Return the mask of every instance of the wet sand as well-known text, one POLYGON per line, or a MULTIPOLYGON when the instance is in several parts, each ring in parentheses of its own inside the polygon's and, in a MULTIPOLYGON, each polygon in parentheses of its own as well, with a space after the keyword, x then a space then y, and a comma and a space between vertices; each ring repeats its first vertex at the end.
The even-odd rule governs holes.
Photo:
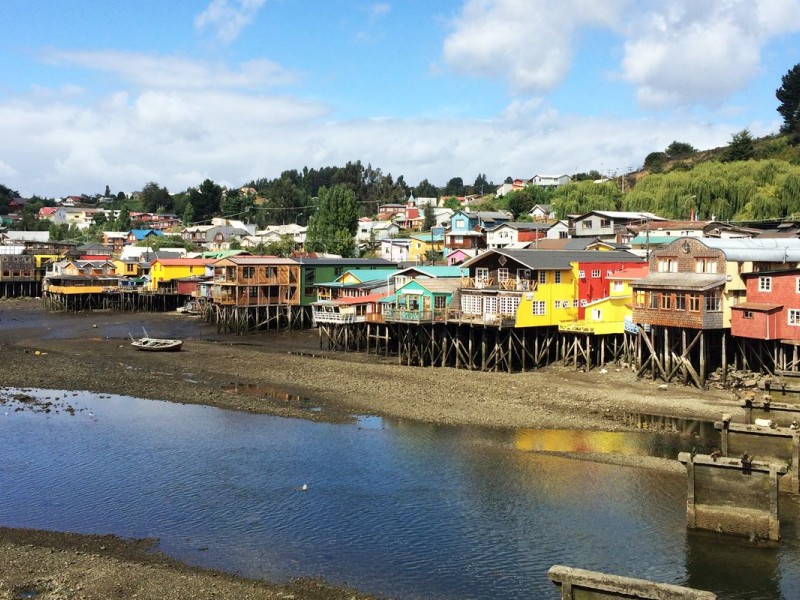
MULTIPOLYGON (((111 393, 307 419, 341 422, 363 414, 384 415, 434 423, 497 427, 629 430, 624 416, 633 413, 660 414, 714 420, 724 412, 740 415, 737 399, 729 392, 705 392, 673 384, 663 391, 656 382, 638 379, 627 369, 585 372, 554 366, 528 373, 480 373, 453 369, 404 367, 396 359, 358 353, 334 353, 321 350, 316 332, 270 332, 242 337, 218 334, 216 328, 191 317, 174 314, 94 312, 73 314, 47 313, 36 300, 0 300, 0 386, 31 387, 111 393), (146 353, 131 349, 129 335, 141 336, 144 329, 153 337, 183 338, 185 348, 179 353, 146 353)), ((246 581, 227 575, 192 568, 149 551, 147 544, 110 537, 0 529, 0 598, 14 598, 32 586, 40 598, 263 598, 364 598, 369 597, 315 582, 299 582, 286 586, 246 581)), ((619 463, 644 468, 667 468, 663 461, 625 458, 619 463)))

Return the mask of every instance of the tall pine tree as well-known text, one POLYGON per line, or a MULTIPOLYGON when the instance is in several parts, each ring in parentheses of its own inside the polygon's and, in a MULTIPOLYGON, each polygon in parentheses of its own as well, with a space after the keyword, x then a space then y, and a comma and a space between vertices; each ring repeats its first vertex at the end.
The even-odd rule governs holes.
POLYGON ((306 240, 306 249, 311 252, 322 252, 338 254, 344 257, 354 257, 356 249, 354 236, 357 228, 358 212, 356 196, 352 189, 346 184, 338 184, 330 188, 320 188, 319 193, 319 204, 316 212, 309 221, 306 240))

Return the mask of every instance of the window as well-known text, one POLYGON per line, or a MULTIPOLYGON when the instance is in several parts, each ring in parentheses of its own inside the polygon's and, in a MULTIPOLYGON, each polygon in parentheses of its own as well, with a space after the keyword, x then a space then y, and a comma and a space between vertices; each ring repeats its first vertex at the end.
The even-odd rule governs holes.
POLYGON ((673 295, 664 293, 661 297, 661 310, 672 310, 672 303, 673 295))
POLYGON ((520 296, 501 296, 499 299, 499 313, 503 315, 507 315, 511 316, 516 315, 517 311, 520 301, 520 296))
POLYGON ((758 290, 767 292, 771 291, 772 278, 768 276, 760 276, 758 279, 758 290))
POLYGON ((695 273, 717 273, 717 260, 713 258, 696 258, 695 273))
POLYGON ((594 226, 593 225, 592 219, 587 219, 583 221, 581 225, 583 229, 590 229, 594 226))
POLYGON ((475 279, 476 283, 480 283, 485 284, 488 282, 489 276, 489 272, 488 268, 476 268, 476 272, 475 279))
POLYGON ((602 319, 602 310, 600 309, 592 309, 592 320, 597 321, 601 321, 602 319))
POLYGON ((634 295, 634 302, 636 307, 643 308, 645 307, 646 299, 646 292, 642 290, 637 290, 634 295))
POLYGON ((555 271, 554 274, 554 283, 559 284, 561 283, 561 272, 559 271, 555 271))
POLYGON ((462 295, 461 300, 461 305, 462 311, 466 314, 481 314, 482 310, 481 296, 475 295, 462 295))
POLYGON ((578 278, 583 279, 585 278, 585 271, 583 270, 579 270, 578 273, 578 278))
POLYGON ((573 308, 577 308, 579 306, 579 302, 576 298, 572 303, 573 308))
POLYGON ((557 309, 561 308, 561 301, 559 300, 555 300, 553 304, 554 304, 554 308, 557 309))
POLYGON ((509 269, 507 268, 498 268, 497 275, 498 273, 498 282, 506 282, 509 278, 509 269))
POLYGON ((619 293, 623 291, 624 289, 624 283, 621 281, 613 281, 612 284, 611 288, 613 292, 619 293))
POLYGON ((800 309, 788 309, 788 325, 795 326, 800 326, 800 309))
POLYGON ((531 276, 531 270, 529 269, 517 269, 517 279, 522 280, 530 280, 531 276))
POLYGON ((532 304, 532 314, 541 316, 546 314, 546 303, 543 301, 533 301, 532 304))
POLYGON ((662 258, 658 259, 658 264, 657 268, 658 272, 667 272, 674 273, 678 272, 678 262, 676 258, 668 257, 670 258, 662 258))
POLYGON ((749 310, 744 310, 743 313, 743 318, 746 319, 752 319, 753 317, 753 311, 749 310))
POLYGON ((695 293, 690 294, 688 299, 689 303, 689 311, 694 312, 700 312, 700 295, 695 293))
POLYGON ((446 296, 439 295, 435 295, 437 296, 434 296, 434 309, 440 310, 446 308, 446 296))
POLYGON ((660 302, 660 293, 656 292, 650 292, 650 296, 649 309, 658 309, 660 302))
POLYGON ((587 306, 588 303, 586 299, 581 299, 580 302, 580 306, 583 307, 587 306))
POLYGON ((565 309, 569 308, 570 306, 570 301, 568 300, 563 300, 562 303, 561 307, 565 309))
POLYGON ((675 295, 675 311, 686 311, 686 295, 681 293, 675 295))
POLYGON ((463 219, 457 219, 455 222, 455 227, 461 229, 463 229, 465 227, 466 221, 463 219))
POLYGON ((721 298, 718 292, 710 292, 705 295, 705 311, 721 311, 721 298))
POLYGON ((595 269, 591 271, 591 277, 594 278, 599 278, 600 276, 601 271, 599 269, 595 269))
POLYGON ((567 239, 569 236, 568 231, 560 231, 559 234, 559 239, 567 239))
POLYGON ((611 222, 610 219, 605 218, 601 218, 600 221, 600 227, 606 228, 611 226, 611 222))
POLYGON ((546 271, 540 271, 538 274, 538 281, 541 285, 546 283, 546 271))

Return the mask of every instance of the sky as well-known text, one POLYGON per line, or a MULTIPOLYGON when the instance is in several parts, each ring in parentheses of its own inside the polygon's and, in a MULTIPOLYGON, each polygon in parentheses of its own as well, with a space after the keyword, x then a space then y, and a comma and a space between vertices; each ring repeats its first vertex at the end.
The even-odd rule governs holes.
POLYGON ((283 170, 337 166, 358 160, 413 186, 425 179, 440 187, 456 176, 471 184, 480 173, 499 185, 504 179, 595 171, 614 176, 639 168, 649 152, 664 150, 674 139, 704 149, 727 145, 733 134, 747 128, 755 137, 777 132, 781 124, 775 92, 784 74, 800 61, 800 0, 360 0, 0 0, 0 183, 25 196, 57 197, 138 190, 153 181, 175 193, 209 180, 234 188, 256 179, 278 177, 283 170))

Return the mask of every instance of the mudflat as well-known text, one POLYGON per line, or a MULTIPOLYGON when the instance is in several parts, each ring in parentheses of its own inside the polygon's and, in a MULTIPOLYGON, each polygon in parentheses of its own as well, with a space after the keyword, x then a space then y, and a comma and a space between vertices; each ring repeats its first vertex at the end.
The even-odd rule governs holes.
MULTIPOLYGON (((48 313, 36 299, 0 300, 0 385, 103 392, 178 402, 206 404, 228 409, 336 422, 367 414, 384 415, 434 423, 519 428, 552 428, 618 430, 629 428, 625 415, 640 413, 718 419, 723 412, 740 414, 735 395, 721 390, 703 391, 674 384, 662 390, 657 382, 636 378, 632 371, 612 365, 587 372, 556 366, 524 373, 486 373, 445 368, 402 367, 395 357, 323 351, 315 331, 265 332, 249 336, 224 335, 199 319, 176 314, 99 312, 48 313), (183 351, 172 353, 140 352, 130 346, 130 337, 142 336, 145 330, 150 336, 183 339, 183 351)), ((265 598, 369 598, 356 592, 327 586, 324 582, 298 581, 286 585, 255 582, 187 566, 152 551, 146 541, 126 541, 110 536, 93 536, 0 528, 0 598, 265 598)), ((638 467, 657 467, 653 460, 642 459, 638 467)))

